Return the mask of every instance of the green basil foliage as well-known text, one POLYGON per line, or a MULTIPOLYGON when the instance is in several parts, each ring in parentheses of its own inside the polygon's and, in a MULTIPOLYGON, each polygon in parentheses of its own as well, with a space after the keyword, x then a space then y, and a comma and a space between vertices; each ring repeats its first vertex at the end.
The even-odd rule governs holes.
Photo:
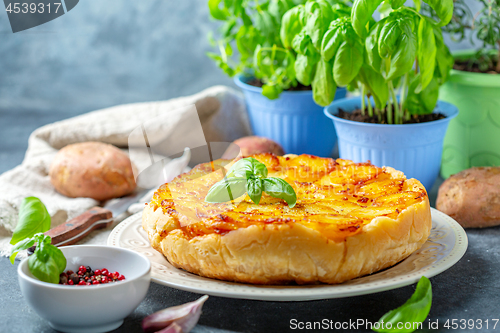
POLYGON ((33 197, 29 197, 24 199, 20 207, 19 220, 10 243, 14 246, 11 251, 10 261, 13 265, 16 256, 19 251, 28 249, 36 244, 36 248, 33 254, 28 258, 28 266, 31 273, 41 281, 58 284, 59 280, 59 276, 64 270, 66 266, 66 259, 61 250, 51 244, 51 237, 42 233, 50 229, 51 221, 50 217, 44 205, 38 198, 33 197))
POLYGON ((226 175, 223 179, 212 186, 206 196, 205 201, 211 203, 218 203, 230 201, 246 193, 255 204, 259 204, 263 191, 271 196, 284 200, 290 208, 294 208, 296 201, 296 194, 292 186, 282 179, 274 177, 267 177, 268 171, 266 166, 254 158, 244 158, 236 162, 228 171, 226 175))
MULTIPOLYGON (((466 58, 460 58, 461 61, 467 61, 469 69, 476 66, 483 72, 487 72, 493 69, 500 74, 500 0, 480 0, 476 1, 462 0, 454 0, 452 19, 451 23, 442 28, 451 35, 453 40, 459 42, 469 38, 474 45, 479 41, 481 45, 475 54, 466 58), (478 8, 473 12, 469 6, 478 8)), ((437 1, 430 2, 422 6, 422 11, 436 20, 439 20, 438 13, 443 10, 443 6, 450 0, 441 2, 437 1)))
POLYGON ((421 323, 426 319, 430 311, 432 300, 432 287, 429 279, 423 276, 422 276, 418 283, 414 293, 408 301, 401 306, 395 309, 390 311, 380 318, 379 323, 380 329, 372 329, 377 332, 392 332, 409 333, 415 331, 416 327, 413 323, 421 323), (405 323, 409 323, 411 324, 406 326, 412 328, 405 328, 405 323))
POLYGON ((325 64, 319 69, 320 73, 316 74, 316 65, 319 61, 323 36, 332 21, 341 16, 350 16, 350 9, 344 0, 265 0, 261 1, 241 0, 209 0, 208 4, 211 16, 215 19, 223 22, 218 32, 218 40, 212 39, 212 44, 217 47, 219 52, 208 54, 224 72, 230 76, 241 73, 255 77, 263 82, 263 95, 271 99, 277 98, 282 91, 297 86, 298 82, 306 86, 318 84, 321 88, 316 89, 315 99, 322 104, 333 99, 336 87, 332 82, 333 75, 330 71, 327 76, 320 74, 326 67, 333 66, 333 61, 330 65, 325 64))
POLYGON ((50 230, 51 220, 46 208, 42 202, 37 197, 28 197, 23 199, 19 209, 19 220, 10 242, 13 245, 24 239, 32 236, 37 233, 42 233, 50 230))
MULTIPOLYGON (((365 112, 365 104, 370 116, 376 115, 382 123, 401 124, 413 115, 432 113, 435 108, 440 87, 448 78, 449 72, 453 65, 453 59, 444 42, 440 26, 450 22, 453 11, 453 1, 422 1, 434 9, 436 15, 432 17, 421 14, 421 1, 414 1, 414 7, 404 6, 405 1, 395 0, 354 0, 351 16, 352 27, 364 46, 364 54, 359 74, 355 78, 363 96, 362 111, 365 112), (382 18, 376 23, 372 17, 378 7, 382 18), (375 109, 370 102, 366 102, 366 97, 373 97, 375 109)), ((345 64, 352 64, 353 60, 341 62, 345 64)))
POLYGON ((289 49, 291 41, 283 38, 283 34, 302 28, 302 24, 295 14, 291 12, 285 16, 286 12, 291 9, 298 11, 297 5, 304 4, 306 0, 268 0, 261 1, 239 0, 208 0, 209 12, 213 18, 223 23, 218 32, 218 40, 211 38, 212 44, 218 48, 218 53, 207 53, 225 73, 230 76, 240 73, 255 77, 263 82, 263 95, 271 99, 277 98, 282 91, 297 85, 294 68, 296 53, 289 49))
POLYGON ((447 80, 453 64, 453 59, 443 40, 441 26, 450 22, 453 12, 453 0, 440 1, 428 0, 422 1, 433 10, 433 15, 425 15, 421 12, 422 2, 416 0, 413 7, 406 6, 404 0, 354 0, 351 8, 348 2, 339 0, 309 0, 305 1, 271 0, 261 2, 217 0, 208 2, 213 18, 226 21, 221 30, 222 42, 219 42, 220 55, 211 55, 228 74, 232 75, 237 72, 249 72, 264 82, 263 94, 270 98, 277 98, 282 91, 300 83, 306 86, 311 85, 315 102, 322 106, 328 105, 333 101, 337 87, 359 88, 363 97, 361 108, 363 113, 378 117, 380 122, 400 124, 414 115, 432 113, 436 105, 439 87, 447 80), (228 62, 234 40, 241 60, 239 65, 231 67, 228 62), (380 20, 375 22, 373 15, 376 10, 380 11, 380 20), (374 105, 368 100, 373 97, 374 105))

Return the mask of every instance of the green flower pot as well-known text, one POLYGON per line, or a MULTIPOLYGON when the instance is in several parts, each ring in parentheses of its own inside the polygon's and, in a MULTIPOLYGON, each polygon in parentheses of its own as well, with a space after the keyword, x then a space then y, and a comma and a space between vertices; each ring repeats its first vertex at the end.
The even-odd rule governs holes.
MULTIPOLYGON (((451 175, 474 166, 500 166, 500 75, 476 73, 452 70, 449 81, 440 88, 440 95, 439 99, 456 105, 459 110, 458 116, 451 120, 444 141, 442 159, 441 176, 446 179, 451 175)), ((467 50, 454 53, 455 59, 466 59, 476 52, 467 50)))

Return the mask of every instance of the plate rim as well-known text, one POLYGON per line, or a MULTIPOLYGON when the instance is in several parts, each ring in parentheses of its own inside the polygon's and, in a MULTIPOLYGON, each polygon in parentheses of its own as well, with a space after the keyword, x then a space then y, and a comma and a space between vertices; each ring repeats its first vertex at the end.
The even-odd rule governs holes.
MULTIPOLYGON (((464 255, 468 247, 468 237, 462 226, 452 218, 436 209, 431 207, 432 221, 436 220, 440 223, 445 225, 455 234, 455 243, 448 254, 436 262, 409 274, 394 281, 398 277, 394 277, 385 282, 369 282, 365 284, 353 285, 345 290, 339 290, 343 284, 331 285, 325 285, 321 288, 314 288, 318 291, 305 293, 302 289, 316 285, 292 286, 289 294, 276 294, 269 292, 283 286, 265 286, 223 281, 202 277, 216 283, 226 283, 240 285, 248 290, 239 292, 224 290, 215 290, 210 287, 206 288, 186 285, 181 282, 168 281, 152 276, 152 281, 162 285, 177 289, 200 294, 206 294, 220 297, 267 301, 305 301, 331 299, 358 296, 377 293, 389 290, 396 289, 416 283, 422 275, 428 278, 433 277, 447 270, 457 263, 464 255), (303 288, 298 292, 298 288, 303 288)), ((114 243, 129 225, 136 223, 142 216, 142 211, 130 216, 117 225, 111 232, 107 240, 107 244, 113 246, 120 246, 114 243)), ((152 271, 155 269, 152 261, 152 271)))

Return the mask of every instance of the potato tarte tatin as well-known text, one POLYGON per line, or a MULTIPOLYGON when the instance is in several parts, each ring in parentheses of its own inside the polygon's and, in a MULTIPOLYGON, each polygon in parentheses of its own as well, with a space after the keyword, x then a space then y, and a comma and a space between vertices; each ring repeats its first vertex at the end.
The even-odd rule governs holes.
POLYGON ((283 200, 264 194, 258 206, 245 194, 226 203, 206 203, 204 199, 212 185, 221 180, 234 161, 218 160, 200 165, 159 188, 143 212, 143 225, 154 248, 163 253, 170 263, 177 267, 202 276, 224 280, 258 284, 283 284, 294 282, 299 284, 322 283, 337 283, 375 272, 398 263, 423 245, 429 235, 431 227, 430 205, 425 188, 416 179, 406 179, 403 173, 388 167, 380 168, 367 163, 354 163, 348 160, 324 158, 308 155, 295 155, 275 156, 269 153, 252 156, 266 165, 270 176, 285 179, 294 189, 297 196, 296 205, 291 209, 283 200))

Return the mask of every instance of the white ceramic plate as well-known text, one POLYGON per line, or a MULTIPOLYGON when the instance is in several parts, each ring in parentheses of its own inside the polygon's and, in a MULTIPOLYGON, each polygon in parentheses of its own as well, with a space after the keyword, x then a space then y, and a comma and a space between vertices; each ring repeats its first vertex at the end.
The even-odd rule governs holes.
POLYGON ((150 259, 152 264, 152 281, 171 287, 196 293, 235 298, 275 301, 300 301, 346 297, 374 293, 397 288, 412 284, 418 281, 421 276, 431 277, 443 272, 459 261, 467 249, 468 241, 465 231, 458 223, 448 216, 436 210, 431 208, 433 226, 429 238, 423 247, 401 262, 392 267, 377 273, 359 278, 337 285, 276 286, 264 286, 227 282, 198 276, 174 267, 165 259, 163 255, 151 247, 146 232, 142 229, 141 222, 142 213, 135 214, 120 223, 111 233, 108 239, 108 245, 123 247, 142 253, 150 259))

